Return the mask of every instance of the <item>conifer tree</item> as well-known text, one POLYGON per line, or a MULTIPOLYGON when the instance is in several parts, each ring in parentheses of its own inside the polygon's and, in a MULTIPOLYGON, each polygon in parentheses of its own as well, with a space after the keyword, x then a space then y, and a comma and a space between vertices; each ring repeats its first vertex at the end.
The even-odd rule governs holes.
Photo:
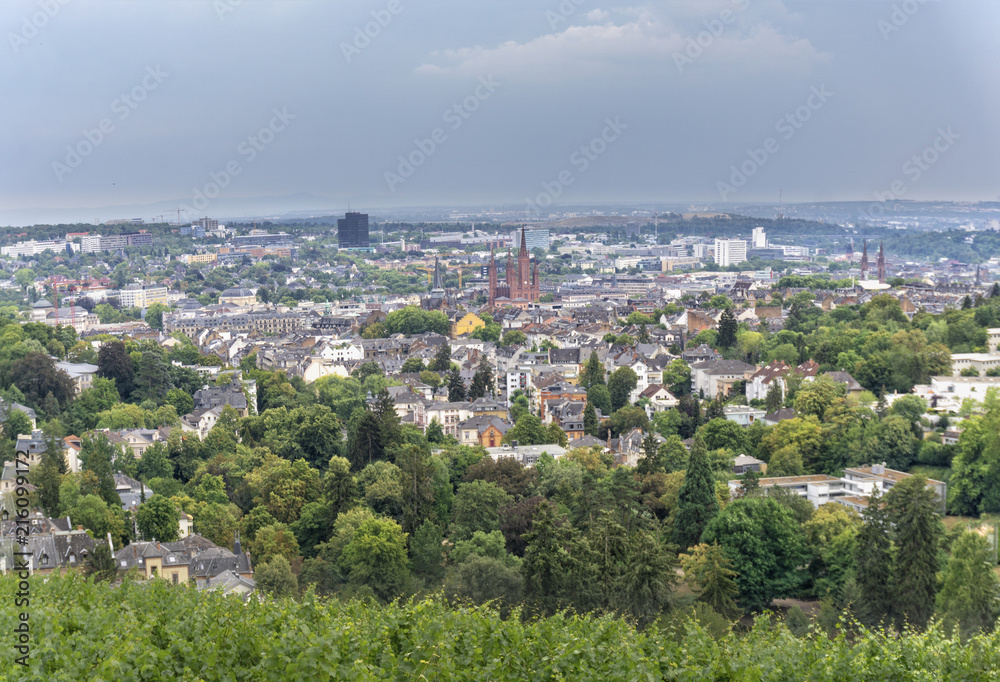
POLYGON ((596 437, 599 429, 599 423, 594 406, 590 401, 587 401, 583 416, 584 432, 588 435, 596 437))
POLYGON ((448 382, 448 398, 449 402, 463 402, 466 398, 466 391, 464 382, 458 369, 452 369, 449 375, 448 382))
POLYGON ((592 352, 585 366, 584 372, 580 378, 580 386, 585 390, 589 390, 590 387, 596 384, 605 385, 605 371, 597 356, 596 352, 592 352))
POLYGON ((673 539, 682 552, 699 542, 705 528, 718 511, 718 503, 715 490, 715 481, 708 458, 706 447, 700 436, 696 436, 692 446, 684 481, 678 494, 678 504, 674 527, 673 539))
POLYGON ((734 313, 728 307, 722 314, 718 326, 718 331, 717 342, 720 347, 726 349, 732 348, 736 344, 737 338, 737 324, 734 313))
POLYGON ((432 371, 445 372, 449 370, 451 365, 451 349, 449 344, 443 343, 436 354, 434 359, 430 364, 428 368, 432 371))
POLYGON ((933 612, 937 588, 938 552, 942 528, 938 513, 938 500, 936 494, 926 487, 926 478, 918 475, 906 479, 896 484, 887 495, 887 502, 896 550, 895 593, 896 615, 906 623, 919 627, 925 627, 933 612))
POLYGON ((888 512, 876 487, 868 499, 868 503, 862 514, 863 523, 858 533, 855 558, 858 599, 853 608, 857 619, 868 627, 874 627, 885 623, 891 617, 893 600, 892 595, 893 558, 889 530, 888 512))
POLYGON ((780 384, 777 380, 772 382, 765 397, 765 406, 768 413, 774 412, 781 408, 783 404, 783 392, 780 384))

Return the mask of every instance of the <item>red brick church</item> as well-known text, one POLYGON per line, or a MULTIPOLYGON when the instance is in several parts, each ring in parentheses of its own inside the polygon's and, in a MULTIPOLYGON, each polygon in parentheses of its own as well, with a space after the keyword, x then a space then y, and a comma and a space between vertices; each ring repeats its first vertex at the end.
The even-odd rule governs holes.
POLYGON ((521 244, 515 265, 509 249, 507 258, 506 275, 506 283, 499 285, 496 261, 492 249, 489 270, 489 306, 510 305, 522 308, 527 308, 529 303, 539 301, 540 295, 540 285, 537 260, 532 263, 527 249, 525 231, 522 226, 521 244))

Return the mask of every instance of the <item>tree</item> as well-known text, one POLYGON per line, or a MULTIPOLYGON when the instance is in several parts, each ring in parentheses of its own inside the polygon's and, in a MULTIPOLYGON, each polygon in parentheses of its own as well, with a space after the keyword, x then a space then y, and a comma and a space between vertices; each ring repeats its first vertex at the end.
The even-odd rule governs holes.
POLYGON ((468 396, 470 400, 480 398, 488 395, 492 396, 494 389, 494 383, 492 369, 485 354, 481 356, 479 364, 472 381, 468 396))
POLYGON ((443 343, 437 351, 433 360, 428 367, 429 370, 439 372, 446 372, 450 370, 451 364, 451 346, 447 343, 443 343))
POLYGON ((444 434, 443 429, 436 417, 431 420, 424 435, 430 443, 440 443, 444 442, 444 434))
POLYGON ((406 548, 406 535, 395 521, 376 518, 364 521, 354 533, 352 538, 343 551, 341 561, 351 583, 356 586, 368 586, 382 601, 388 601, 401 594, 409 574, 409 569, 406 548))
POLYGON ((765 397, 765 406, 768 413, 773 413, 782 407, 784 400, 784 396, 782 386, 780 382, 775 380, 771 382, 765 397))
POLYGON ((737 337, 737 323, 734 315, 731 309, 727 308, 722 314, 718 326, 718 333, 717 342, 720 348, 729 349, 736 345, 737 337))
POLYGON ((691 373, 690 368, 683 360, 678 358, 670 362, 663 372, 663 382, 672 394, 679 397, 691 393, 691 373))
POLYGON ((46 354, 32 352, 17 360, 11 365, 8 376, 10 383, 21 391, 26 401, 37 408, 45 407, 47 397, 51 394, 55 400, 54 406, 47 409, 46 416, 50 418, 57 416, 57 412, 65 408, 73 398, 75 393, 74 382, 66 372, 57 368, 53 359, 46 354))
POLYGON ((629 367, 620 367, 608 378, 608 389, 611 399, 611 411, 614 412, 629 404, 631 394, 638 384, 638 378, 634 371, 629 367))
POLYGON ((112 581, 117 577, 117 566, 115 558, 106 542, 98 542, 94 548, 93 552, 87 557, 86 566, 86 571, 87 575, 92 577, 95 582, 112 581))
POLYGON ((139 506, 136 515, 136 522, 141 536, 147 540, 156 540, 162 542, 171 542, 177 539, 179 529, 178 520, 178 512, 171 501, 160 495, 156 495, 139 506))
POLYGON ((737 574, 732 568, 732 562, 724 553, 721 546, 717 542, 712 544, 698 544, 691 548, 688 554, 680 555, 681 566, 687 579, 695 586, 699 601, 706 603, 722 616, 732 619, 738 617, 740 613, 735 601, 739 590, 736 582, 737 574))
POLYGON ((463 402, 466 398, 466 391, 465 384, 461 376, 460 372, 457 368, 453 368, 449 374, 448 381, 448 398, 449 402, 463 402))
POLYGON ((424 362, 420 357, 409 357, 404 363, 400 371, 403 373, 420 373, 426 369, 424 362))
POLYGON ((595 407, 596 410, 600 410, 604 416, 608 416, 613 412, 611 396, 608 387, 602 384, 594 384, 587 390, 587 402, 595 407))
POLYGON ((81 450, 80 457, 82 470, 93 473, 97 483, 97 491, 102 499, 108 506, 120 507, 121 501, 116 491, 111 464, 120 448, 110 442, 102 432, 94 436, 86 435, 81 439, 81 450))
POLYGON ((411 535, 432 515, 434 502, 433 473, 429 454, 416 445, 407 445, 398 451, 395 462, 402 475, 401 483, 402 495, 403 529, 411 535))
POLYGON ((562 516, 558 514, 554 505, 548 502, 541 502, 536 508, 530 530, 523 535, 526 546, 522 568, 525 598, 550 614, 569 606, 587 607, 596 571, 592 560, 589 544, 573 526, 562 516))
POLYGON ((797 414, 802 417, 813 415, 819 419, 823 419, 824 414, 837 398, 842 397, 845 391, 844 386, 835 382, 827 376, 820 376, 813 381, 804 383, 797 392, 794 401, 794 408, 797 414))
POLYGON ((194 401, 191 395, 182 389, 173 388, 166 392, 165 401, 166 403, 174 406, 178 415, 186 415, 193 411, 194 407, 194 401))
POLYGON ((527 338, 525 334, 518 330, 508 330, 503 336, 499 344, 506 347, 514 345, 520 346, 527 343, 527 338))
POLYGON ((445 586, 445 594, 450 600, 465 601, 475 604, 483 604, 493 602, 498 605, 502 616, 508 614, 513 606, 519 601, 523 583, 522 575, 516 567, 509 566, 496 558, 474 554, 469 556, 459 563, 449 577, 445 586))
POLYGON ((170 312, 171 308, 165 304, 159 303, 153 303, 148 307, 144 319, 152 329, 163 330, 163 314, 170 312))
POLYGON ((439 581, 444 575, 444 552, 443 548, 444 536, 441 528, 428 519, 424 521, 412 536, 410 543, 410 554, 414 572, 419 576, 433 582, 439 581))
POLYGON ((154 347, 143 351, 135 373, 135 388, 132 393, 132 398, 138 402, 149 399, 161 404, 172 385, 169 370, 169 364, 160 348, 154 347))
POLYGON ((281 555, 275 555, 267 561, 256 566, 254 573, 254 580, 263 592, 274 597, 293 597, 297 593, 298 585, 296 578, 287 559, 281 555))
POLYGON ((715 483, 704 442, 700 436, 695 438, 690 453, 684 480, 678 495, 677 512, 674 525, 673 536, 674 541, 682 551, 700 542, 703 532, 711 520, 718 512, 718 502, 715 490, 715 483))
POLYGON ((764 609, 770 605, 773 599, 793 594, 802 580, 797 568, 804 562, 805 556, 802 538, 797 524, 790 511, 771 497, 751 496, 734 499, 709 524, 703 536, 703 542, 720 544, 736 570, 740 605, 747 611, 764 609))
POLYGON ((499 510, 513 502, 513 498, 496 484, 481 480, 475 480, 459 486, 454 505, 454 518, 450 535, 451 540, 455 542, 471 538, 476 531, 489 532, 500 529, 499 510))
POLYGON ((917 627, 925 627, 933 612, 937 587, 938 553, 941 530, 941 522, 938 516, 939 501, 934 491, 926 487, 927 483, 925 476, 915 475, 895 484, 885 498, 893 531, 893 540, 896 548, 895 601, 897 615, 906 622, 917 627))
POLYGON ((599 427, 599 422, 594 405, 588 400, 584 411, 583 418, 584 431, 586 435, 595 436, 597 435, 599 427))
POLYGON ((120 341, 111 341, 102 344, 98 353, 98 376, 109 379, 114 380, 120 396, 124 400, 131 395, 134 387, 134 368, 131 356, 127 353, 124 343, 120 341))
POLYGON ((550 443, 550 435, 548 431, 537 416, 530 414, 523 414, 517 420, 514 426, 507 431, 503 438, 503 443, 511 443, 516 442, 521 445, 536 445, 550 443))
POLYGON ((579 379, 579 386, 588 391, 592 385, 598 384, 605 385, 605 372, 604 367, 601 363, 596 352, 592 352, 579 379))
POLYGON ((937 595, 937 612, 948 631, 957 628, 961 637, 967 639, 984 631, 992 631, 1000 611, 1000 581, 993 569, 993 559, 987 538, 971 531, 964 531, 952 544, 952 555, 944 571, 940 591, 937 595))

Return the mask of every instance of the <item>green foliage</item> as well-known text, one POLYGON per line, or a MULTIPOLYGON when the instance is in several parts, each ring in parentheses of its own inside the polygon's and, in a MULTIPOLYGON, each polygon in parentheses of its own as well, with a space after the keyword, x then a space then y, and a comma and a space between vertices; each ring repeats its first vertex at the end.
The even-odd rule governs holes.
POLYGON ((638 382, 638 378, 634 371, 628 367, 619 367, 608 379, 608 389, 611 399, 611 407, 612 411, 617 411, 628 404, 631 392, 636 388, 638 382))
POLYGON ((943 529, 938 513, 939 504, 936 494, 926 487, 926 479, 921 476, 913 476, 895 484, 885 498, 893 530, 892 535, 896 551, 896 564, 894 580, 895 604, 896 612, 903 621, 918 627, 924 627, 932 615, 937 589, 938 551, 943 529))
POLYGON ((287 597, 294 596, 297 592, 297 581, 288 561, 284 556, 276 555, 266 562, 260 564, 255 568, 254 578, 258 588, 266 594, 276 597, 287 597))
POLYGON ((718 512, 718 504, 715 491, 715 480, 708 460, 705 443, 701 438, 696 438, 691 450, 684 481, 678 496, 678 509, 674 526, 673 539, 682 552, 699 543, 705 530, 718 512))
POLYGON ((142 538, 150 541, 154 539, 161 542, 171 542, 176 540, 178 535, 178 513, 173 504, 167 499, 158 494, 140 505, 136 513, 136 522, 142 538))
POLYGON ((750 496, 732 500, 708 525, 702 539, 707 543, 718 542, 733 563, 733 569, 738 573, 739 603, 747 611, 767 608, 773 599, 793 594, 802 580, 798 570, 805 557, 803 542, 798 525, 790 512, 771 497, 750 496))
POLYGON ((952 555, 943 573, 940 591, 937 595, 937 611, 946 629, 956 628, 964 640, 983 632, 992 630, 1000 613, 1000 581, 993 569, 993 561, 988 539, 979 534, 968 530, 963 532, 952 545, 952 555))

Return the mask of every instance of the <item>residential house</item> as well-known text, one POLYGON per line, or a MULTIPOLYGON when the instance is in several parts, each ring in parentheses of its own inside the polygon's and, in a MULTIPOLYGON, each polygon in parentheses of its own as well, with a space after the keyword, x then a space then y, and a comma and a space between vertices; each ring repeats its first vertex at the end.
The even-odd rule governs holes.
POLYGON ((674 408, 678 405, 678 399, 669 392, 665 386, 658 384, 650 384, 646 389, 639 394, 640 399, 645 398, 649 399, 649 404, 647 407, 647 413, 651 414, 674 408))
POLYGON ((148 580, 158 578, 170 581, 175 585, 188 583, 190 559, 182 553, 173 552, 159 542, 152 541, 148 542, 135 542, 115 552, 115 560, 119 571, 127 571, 131 569, 137 569, 140 575, 148 580))
POLYGON ((461 445, 479 445, 489 448, 500 446, 504 436, 511 427, 509 423, 496 416, 485 415, 471 417, 460 424, 458 428, 459 435, 458 440, 461 445))
POLYGON ((78 394, 93 386, 93 380, 99 369, 97 365, 86 363, 56 362, 56 366, 57 370, 61 370, 67 373, 74 383, 76 393, 78 394))
POLYGON ((435 403, 425 407, 425 418, 428 425, 436 419, 441 426, 445 434, 459 438, 459 425, 474 416, 470 403, 463 402, 455 403, 435 403))
POLYGON ((692 390, 705 398, 714 398, 720 395, 729 396, 735 384, 745 381, 755 372, 755 367, 739 360, 717 360, 698 362, 691 366, 692 374, 692 390))
POLYGON ((732 421, 742 426, 747 427, 759 420, 761 420, 766 416, 766 411, 762 409, 739 405, 726 405, 723 409, 725 419, 732 421))
POLYGON ((452 339, 456 339, 460 336, 465 335, 485 326, 484 320, 477 315, 470 312, 460 311, 456 311, 449 316, 450 323, 449 336, 452 339))
POLYGON ((786 388, 785 377, 791 368, 782 361, 775 360, 756 371, 747 381, 746 390, 746 400, 765 400, 772 386, 778 386, 781 392, 781 398, 784 402, 786 388))
POLYGON ((749 471, 754 471, 760 473, 766 473, 767 464, 761 460, 755 458, 744 454, 740 454, 734 458, 734 464, 732 470, 734 474, 742 475, 749 471))

